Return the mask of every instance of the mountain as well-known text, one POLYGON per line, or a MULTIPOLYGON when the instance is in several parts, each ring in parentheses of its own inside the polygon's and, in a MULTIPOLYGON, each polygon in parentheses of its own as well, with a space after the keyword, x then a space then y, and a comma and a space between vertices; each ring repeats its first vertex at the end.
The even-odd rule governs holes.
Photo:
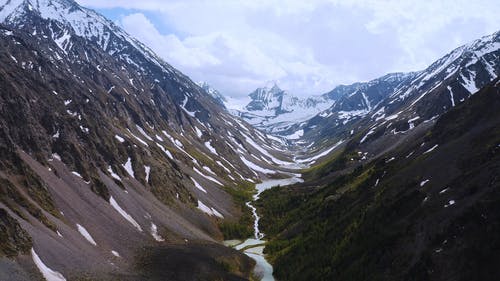
POLYGON ((500 182, 497 175, 500 170, 500 82, 498 78, 471 97, 450 109, 425 129, 415 130, 396 146, 391 147, 378 157, 366 160, 366 153, 371 147, 359 146, 359 139, 350 140, 323 163, 309 170, 305 176, 306 182, 292 187, 277 187, 260 195, 259 209, 263 215, 261 225, 270 240, 265 249, 273 262, 276 277, 280 280, 495 280, 500 273, 498 268, 500 239, 497 234, 500 229, 498 207, 500 182))
POLYGON ((330 107, 300 123, 296 123, 288 127, 284 133, 295 136, 296 135, 303 136, 305 132, 315 129, 314 131, 326 131, 330 128, 331 123, 335 123, 332 127, 336 127, 339 123, 345 124, 352 120, 360 119, 369 114, 372 110, 380 105, 396 89, 416 75, 416 73, 392 73, 368 82, 360 82, 349 85, 341 85, 336 87, 331 91, 323 95, 324 99, 330 100, 334 103, 330 107))
POLYGON ((270 133, 282 135, 282 132, 287 130, 291 126, 298 123, 303 122, 329 107, 333 101, 325 96, 315 96, 304 99, 299 98, 281 89, 274 81, 264 87, 260 88, 249 94, 250 100, 243 110, 231 110, 233 114, 242 118, 249 123, 260 129, 270 133))
POLYGON ((413 129, 422 123, 434 119, 468 98, 498 76, 500 72, 499 60, 500 54, 500 33, 496 32, 454 50, 424 70, 419 72, 404 74, 390 74, 365 84, 355 84, 351 86, 355 91, 348 91, 343 87, 329 94, 341 97, 333 106, 303 124, 291 128, 291 133, 298 131, 303 132, 304 140, 310 143, 330 139, 334 136, 338 138, 345 138, 363 131, 367 134, 367 138, 374 137, 385 132, 395 134, 413 129))
POLYGON ((224 107, 227 100, 219 91, 211 86, 206 82, 198 82, 197 84, 207 93, 215 99, 218 104, 224 107))
POLYGON ((230 229, 232 235, 252 234, 251 213, 244 203, 252 197, 253 184, 268 174, 279 177, 277 166, 288 163, 286 155, 278 151, 280 145, 241 120, 232 116, 208 93, 110 21, 70 0, 2 0, 0 4, 0 213, 1 220, 0 253, 0 280, 31 280, 45 278, 51 280, 86 278, 90 280, 144 280, 149 279, 188 280, 211 279, 248 280, 253 263, 246 256, 219 243, 230 229), (165 273, 165 262, 170 265, 165 273))
POLYGON ((384 77, 390 81, 376 79, 363 88, 361 83, 354 84, 351 94, 343 87, 335 94, 340 97, 331 108, 313 118, 297 129, 302 131, 303 137, 296 142, 296 162, 311 166, 302 174, 305 181, 289 187, 276 187, 262 193, 256 205, 262 215, 259 225, 269 240, 265 250, 274 266, 275 276, 280 280, 495 280, 499 273, 496 265, 500 259, 496 249, 500 243, 495 234, 500 227, 498 223, 499 180, 500 126, 500 80, 500 32, 455 49, 421 72, 384 77))

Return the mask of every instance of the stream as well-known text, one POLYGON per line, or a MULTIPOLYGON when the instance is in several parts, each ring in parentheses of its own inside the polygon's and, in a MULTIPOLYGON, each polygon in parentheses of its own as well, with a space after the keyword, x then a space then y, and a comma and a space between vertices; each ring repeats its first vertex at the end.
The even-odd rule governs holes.
POLYGON ((259 222, 260 218, 255 207, 253 205, 254 202, 259 199, 260 194, 264 191, 278 185, 285 186, 301 182, 304 182, 299 176, 301 175, 296 175, 295 177, 284 179, 268 180, 256 185, 257 192, 254 196, 252 201, 247 202, 246 204, 252 211, 254 219, 254 237, 248 239, 244 241, 236 240, 228 240, 224 242, 227 246, 233 247, 238 250, 243 250, 244 253, 256 261, 256 265, 254 271, 255 275, 261 278, 262 281, 274 281, 272 265, 265 259, 265 255, 263 253, 265 246, 264 234, 259 229, 259 222))

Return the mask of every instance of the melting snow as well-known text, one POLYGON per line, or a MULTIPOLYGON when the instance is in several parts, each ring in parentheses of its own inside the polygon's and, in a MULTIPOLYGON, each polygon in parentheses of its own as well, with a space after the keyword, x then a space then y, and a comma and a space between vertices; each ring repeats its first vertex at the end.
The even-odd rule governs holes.
POLYGON ((113 171, 111 166, 108 166, 108 172, 110 173, 111 177, 117 180, 121 181, 121 178, 113 171))
POLYGON ((111 253, 116 257, 121 257, 119 253, 116 251, 112 250, 111 253))
POLYGON ((299 130, 290 135, 284 136, 286 139, 292 140, 296 140, 301 138, 304 134, 304 130, 302 129, 300 130, 299 130))
POLYGON ((224 218, 222 214, 215 209, 213 208, 211 208, 206 205, 199 200, 198 201, 198 206, 197 208, 209 215, 212 216, 216 216, 220 218, 224 218))
POLYGON ((248 160, 242 156, 240 156, 240 158, 247 167, 254 171, 263 173, 268 174, 276 174, 276 171, 268 169, 261 167, 254 163, 248 160))
POLYGON ((140 133, 150 141, 153 141, 153 139, 145 132, 143 128, 138 125, 136 125, 136 127, 140 133))
POLYGON ((430 181, 428 178, 427 180, 425 180, 420 183, 420 187, 422 187, 430 181))
POLYGON ((360 144, 364 142, 371 134, 375 133, 375 129, 377 128, 375 128, 371 129, 360 141, 360 144))
POLYGON ((450 98, 452 107, 456 106, 455 105, 454 97, 453 92, 451 86, 447 86, 447 88, 450 94, 450 98))
POLYGON ((205 166, 201 167, 208 172, 214 175, 216 175, 216 173, 212 171, 209 167, 205 166))
POLYGON ((120 143, 124 143, 125 141, 125 139, 118 135, 115 135, 115 137, 120 143))
POLYGON ((201 130, 195 126, 194 126, 196 133, 199 139, 200 138, 201 138, 203 134, 201 130))
POLYGON ((265 149, 261 146, 255 142, 255 141, 245 134, 243 134, 247 143, 248 143, 265 156, 269 158, 275 163, 281 165, 288 165, 293 163, 289 162, 283 161, 278 159, 272 155, 265 149))
POLYGON ((66 281, 65 277, 60 273, 51 269, 45 265, 34 250, 35 249, 31 248, 31 252, 32 258, 35 264, 44 277, 47 281, 66 281))
POLYGON ((193 182, 196 188, 197 188, 205 193, 207 193, 207 191, 193 178, 190 179, 193 181, 193 182))
POLYGON ((208 176, 204 174, 195 167, 193 167, 193 170, 200 175, 205 178, 222 186, 224 185, 216 179, 212 177, 208 176))
POLYGON ((135 178, 134 173, 132 166, 131 158, 129 157, 127 161, 124 165, 122 165, 130 176, 134 178, 135 178))
POLYGON ((394 114, 394 115, 389 116, 385 118, 385 120, 390 121, 390 120, 394 120, 394 119, 398 118, 398 114, 394 114))
POLYGON ((192 112, 186 109, 186 106, 188 102, 188 97, 186 94, 184 101, 183 100, 183 105, 181 107, 188 115, 194 118, 196 117, 195 114, 196 112, 194 111, 192 112))
POLYGON ((343 141, 340 141, 335 144, 335 145, 328 149, 312 157, 306 159, 302 159, 296 161, 299 163, 312 163, 321 158, 327 155, 343 143, 343 141))
POLYGON ((448 204, 447 204, 444 206, 445 208, 453 205, 456 203, 455 200, 449 200, 448 204))
POLYGON ((435 145, 431 148, 423 153, 424 154, 430 153, 431 152, 438 147, 438 144, 435 145))
POLYGON ((461 76, 464 82, 462 85, 470 92, 468 93, 472 94, 476 93, 478 90, 478 89, 475 83, 475 78, 476 74, 473 72, 469 72, 471 76, 471 79, 466 78, 462 73, 461 76))
POLYGON ((206 142, 204 143, 206 147, 210 150, 210 152, 216 155, 218 155, 218 154, 215 148, 211 145, 211 141, 206 142))
POLYGON ((111 196, 109 200, 110 204, 118 213, 135 227, 138 231, 142 232, 142 229, 140 225, 134 220, 132 216, 128 214, 125 210, 121 208, 112 196, 111 196))
POLYGON ((158 230, 156 225, 153 223, 151 223, 151 229, 150 227, 151 234, 156 241, 160 242, 164 242, 166 240, 163 237, 158 234, 158 230))
POLYGON ((216 163, 226 171, 226 172, 231 173, 231 170, 230 170, 224 165, 223 164, 221 161, 217 160, 216 163))
POLYGON ((97 244, 90 234, 84 227, 79 224, 76 224, 78 229, 78 230, 83 237, 89 242, 95 246, 97 246, 97 244))
POLYGON ((149 182, 149 179, 151 168, 150 166, 144 166, 146 175, 145 180, 147 182, 149 182))
POLYGON ((134 134, 128 129, 126 130, 137 140, 144 145, 148 147, 148 145, 145 141, 138 137, 134 134))
POLYGON ((159 148, 172 160, 174 160, 173 156, 170 151, 169 151, 166 149, 161 145, 157 143, 156 143, 159 148))

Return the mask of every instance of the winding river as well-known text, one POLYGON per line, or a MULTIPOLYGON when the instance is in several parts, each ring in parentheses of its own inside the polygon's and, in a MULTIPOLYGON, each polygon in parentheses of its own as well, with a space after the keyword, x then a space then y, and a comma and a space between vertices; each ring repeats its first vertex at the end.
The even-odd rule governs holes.
POLYGON ((256 266, 254 270, 255 275, 261 278, 262 281, 274 281, 272 265, 265 259, 263 252, 265 245, 264 234, 259 229, 259 222, 260 218, 253 204, 259 197, 262 192, 275 186, 286 186, 304 181, 299 177, 301 175, 296 175, 295 177, 284 179, 268 180, 256 185, 257 192, 254 196, 252 201, 246 203, 247 205, 252 211, 254 219, 254 237, 248 239, 244 241, 236 240, 231 240, 225 241, 225 244, 239 250, 243 250, 244 253, 256 261, 256 266))

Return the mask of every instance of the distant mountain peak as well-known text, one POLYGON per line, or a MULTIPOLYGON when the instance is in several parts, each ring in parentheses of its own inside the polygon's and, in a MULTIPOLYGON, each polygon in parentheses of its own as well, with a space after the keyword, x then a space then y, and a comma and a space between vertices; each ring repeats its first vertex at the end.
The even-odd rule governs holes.
POLYGON ((225 103, 227 100, 218 90, 214 88, 208 83, 204 81, 201 81, 197 83, 202 89, 217 101, 220 105, 225 106, 225 103))

